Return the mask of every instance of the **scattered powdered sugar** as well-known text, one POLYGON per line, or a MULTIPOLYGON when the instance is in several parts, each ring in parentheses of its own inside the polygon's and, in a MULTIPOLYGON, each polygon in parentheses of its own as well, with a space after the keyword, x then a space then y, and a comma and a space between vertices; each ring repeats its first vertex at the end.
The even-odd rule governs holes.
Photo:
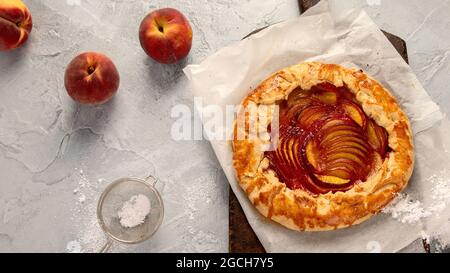
POLYGON ((79 199, 78 197, 78 202, 83 203, 86 201, 86 196, 84 194, 80 194, 79 199))
POLYGON ((150 212, 151 206, 148 197, 142 194, 131 196, 130 200, 126 201, 118 213, 121 225, 126 228, 132 228, 144 223, 145 219, 150 212))
POLYGON ((80 194, 79 198, 78 199, 79 202, 82 203, 86 200, 86 196, 81 192, 84 190, 90 187, 90 183, 89 181, 84 174, 83 170, 81 168, 79 171, 79 178, 77 187, 73 190, 73 194, 76 195, 80 194))
POLYGON ((423 230, 421 232, 420 230, 420 235, 422 239, 428 243, 430 242, 430 235, 423 230))
POLYGON ((431 215, 431 213, 425 209, 422 205, 420 201, 416 200, 412 200, 409 195, 405 194, 399 194, 391 203, 391 204, 384 209, 383 212, 389 214, 395 219, 399 220, 403 223, 413 224, 419 222, 423 218, 427 217, 431 215))
POLYGON ((75 167, 77 182, 76 188, 73 191, 76 202, 72 212, 73 214, 71 218, 74 223, 74 227, 76 232, 74 241, 68 242, 66 248, 68 252, 98 252, 105 243, 106 239, 102 230, 98 223, 96 215, 97 204, 97 200, 101 193, 101 191, 104 187, 103 183, 105 179, 99 179, 91 182, 86 173, 81 169, 75 167))
POLYGON ((428 205, 424 205, 421 201, 415 200, 407 194, 400 194, 382 211, 385 213, 390 214, 393 218, 398 220, 403 223, 411 224, 415 224, 423 219, 434 215, 439 216, 438 213, 443 211, 450 202, 450 180, 445 172, 442 172, 437 175, 433 175, 427 179, 427 184, 431 185, 431 201, 428 205))
MULTIPOLYGON (((85 172, 81 169, 77 169, 79 174, 79 178, 77 187, 73 190, 73 194, 78 196, 77 200, 80 205, 84 204, 87 201, 88 197, 94 197, 95 185, 91 184, 90 182, 84 173, 85 172)), ((101 179, 98 179, 98 183, 101 183, 105 180, 101 179)))
MULTIPOLYGON (((106 242, 106 239, 104 233, 98 223, 96 216, 96 207, 93 203, 86 207, 86 215, 90 215, 90 217, 85 219, 81 222, 77 224, 77 229, 79 230, 77 235, 78 241, 81 243, 82 251, 88 253, 97 252, 103 247, 106 242)), ((82 217, 88 217, 84 216, 82 217)))
POLYGON ((438 175, 434 175, 429 178, 429 179, 433 184, 432 191, 433 199, 436 201, 434 205, 434 210, 439 211, 440 211, 444 210, 446 206, 450 201, 450 179, 446 178, 448 177, 446 173, 442 172, 441 173, 438 177, 438 175))
POLYGON ((70 253, 81 253, 83 252, 82 249, 80 242, 76 241, 71 241, 67 243, 66 248, 67 252, 70 253))

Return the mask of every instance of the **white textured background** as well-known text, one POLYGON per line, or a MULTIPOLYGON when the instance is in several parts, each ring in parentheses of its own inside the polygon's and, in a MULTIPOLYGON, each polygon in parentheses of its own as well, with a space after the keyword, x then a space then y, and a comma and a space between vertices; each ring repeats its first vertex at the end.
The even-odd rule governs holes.
MULTIPOLYGON (((14 52, 0 53, 0 251, 66 251, 67 243, 75 240, 85 252, 98 251, 105 239, 96 223, 95 206, 100 193, 109 182, 123 176, 145 176, 151 172, 163 180, 162 194, 166 208, 166 216, 162 227, 151 240, 138 246, 114 246, 113 251, 173 252, 193 251, 226 252, 228 248, 228 185, 208 142, 174 142, 170 136, 170 108, 179 103, 192 105, 192 98, 181 70, 187 63, 197 63, 220 48, 240 39, 254 29, 298 16, 297 0, 208 1, 204 0, 153 1, 133 0, 27 0, 35 25, 31 37, 25 47, 14 52), (189 58, 178 65, 167 66, 159 65, 148 59, 140 47, 137 32, 141 19, 152 9, 170 6, 181 10, 191 21, 194 32, 194 44, 189 58), (74 56, 87 50, 104 52, 114 60, 121 74, 121 87, 116 98, 104 106, 90 107, 76 105, 66 94, 63 82, 65 67, 74 56)), ((450 0, 350 0, 341 2, 346 5, 364 5, 370 16, 384 29, 407 40, 411 66, 434 100, 441 105, 445 113, 450 114, 450 62, 448 58, 450 53, 450 0)))

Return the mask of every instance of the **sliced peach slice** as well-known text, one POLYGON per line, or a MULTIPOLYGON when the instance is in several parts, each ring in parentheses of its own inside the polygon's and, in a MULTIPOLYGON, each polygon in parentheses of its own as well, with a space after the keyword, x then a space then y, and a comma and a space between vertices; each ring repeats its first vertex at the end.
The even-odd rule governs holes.
POLYGON ((330 176, 319 175, 315 175, 317 179, 318 179, 323 182, 329 184, 338 185, 342 185, 346 184, 350 182, 350 179, 343 179, 338 177, 330 176))
POLYGON ((361 136, 358 132, 350 128, 348 129, 343 129, 330 132, 324 135, 324 136, 321 141, 323 145, 328 142, 336 142, 339 138, 346 137, 355 137, 357 138, 361 136))
POLYGON ((360 127, 365 128, 366 124, 366 116, 362 109, 357 105, 354 103, 347 101, 346 101, 342 103, 342 106, 347 115, 360 126, 360 127))
POLYGON ((286 140, 285 138, 281 138, 279 141, 278 147, 275 153, 277 159, 282 163, 286 163, 285 158, 286 160, 285 154, 284 156, 284 151, 285 151, 284 147, 286 140))
POLYGON ((297 88, 296 88, 290 93, 288 97, 288 102, 290 99, 294 99, 298 97, 305 97, 304 94, 304 90, 299 87, 297 88))
POLYGON ((289 160, 295 167, 300 168, 301 166, 299 154, 298 145, 299 143, 297 138, 290 138, 286 146, 287 151, 289 156, 289 160))
POLYGON ((304 128, 308 128, 315 123, 315 122, 324 118, 326 118, 327 114, 327 110, 323 107, 317 106, 315 107, 310 107, 305 109, 300 115, 298 120, 300 125, 304 128))
POLYGON ((302 98, 309 97, 311 96, 312 92, 312 90, 304 90, 299 87, 298 87, 291 92, 288 97, 288 101, 292 99, 302 98))
POLYGON ((320 146, 324 148, 329 148, 341 142, 354 142, 359 144, 367 148, 370 146, 365 142, 364 136, 360 134, 353 133, 351 134, 344 134, 337 136, 333 138, 328 137, 327 139, 323 138, 321 141, 320 146))
POLYGON ((326 82, 324 82, 312 87, 312 90, 316 92, 335 92, 339 89, 334 85, 333 84, 326 82))
POLYGON ((338 144, 339 143, 347 142, 351 142, 355 144, 355 145, 357 144, 366 148, 367 150, 369 147, 367 143, 366 143, 363 137, 364 136, 358 135, 360 136, 345 136, 335 140, 331 142, 326 143, 322 143, 322 146, 326 147, 330 147, 338 144))
POLYGON ((342 147, 355 148, 365 153, 369 152, 368 151, 367 145, 364 145, 358 142, 354 141, 342 141, 338 140, 340 141, 334 143, 334 145, 330 145, 330 149, 332 149, 335 147, 342 147))
POLYGON ((327 170, 339 169, 346 170, 348 173, 355 174, 359 173, 359 170, 361 170, 361 166, 354 162, 350 160, 346 159, 338 159, 340 160, 335 160, 331 162, 328 162, 326 166, 327 168, 327 170))
POLYGON ((304 107, 310 104, 311 104, 312 100, 311 97, 293 96, 294 97, 289 97, 287 101, 288 107, 293 107, 302 106, 304 107))
POLYGON ((336 125, 332 127, 327 128, 326 130, 322 130, 324 135, 326 135, 332 133, 336 131, 349 131, 356 132, 359 134, 361 134, 362 133, 357 124, 342 124, 340 125, 336 125))
POLYGON ((385 129, 379 126, 372 121, 369 121, 367 125, 367 131, 366 129, 369 144, 377 151, 382 154, 384 154, 387 148, 387 141, 388 135, 385 129))
POLYGON ((311 99, 309 98, 296 98, 298 99, 294 102, 290 102, 293 104, 288 106, 291 107, 288 111, 287 114, 288 117, 293 117, 297 118, 297 116, 303 112, 311 103, 311 99))
POLYGON ((351 179, 352 177, 353 172, 348 170, 347 168, 341 167, 335 167, 337 168, 328 169, 324 171, 324 174, 328 176, 332 176, 337 177, 344 179, 351 179))
POLYGON ((289 146, 289 140, 287 137, 285 140, 284 138, 282 144, 280 148, 281 148, 281 155, 285 162, 292 166, 293 162, 291 162, 290 151, 291 150, 289 146))
POLYGON ((367 153, 357 148, 341 146, 336 146, 326 151, 326 154, 329 155, 339 153, 350 153, 362 157, 360 158, 365 158, 369 155, 367 153))
POLYGON ((345 125, 345 121, 337 119, 330 119, 329 121, 325 122, 325 123, 322 127, 321 129, 324 130, 331 129, 329 128, 335 127, 341 125, 345 125))
POLYGON ((388 146, 388 134, 386 130, 382 127, 375 124, 375 129, 380 143, 380 147, 379 151, 382 155, 383 154, 385 153, 388 146))
POLYGON ((317 92, 312 96, 317 99, 321 102, 327 104, 335 104, 337 101, 337 95, 335 92, 331 91, 326 91, 322 92, 317 92))
POLYGON ((305 149, 306 157, 309 163, 316 169, 318 168, 317 151, 313 140, 310 140, 307 144, 305 149))
MULTIPOLYGON (((353 175, 358 173, 357 170, 360 169, 360 166, 356 164, 355 163, 355 162, 348 161, 344 161, 336 162, 336 161, 332 164, 327 164, 327 168, 324 172, 326 173, 324 174, 328 174, 332 175, 329 173, 333 170, 337 170, 338 169, 342 171, 346 171, 348 174, 352 174, 353 175)), ((342 177, 345 178, 345 177, 346 176, 342 177)))
POLYGON ((345 152, 340 152, 338 153, 334 153, 327 156, 327 162, 330 162, 340 158, 344 159, 348 159, 354 162, 359 165, 364 166, 363 159, 356 155, 351 153, 345 152))
POLYGON ((344 124, 338 125, 332 126, 334 127, 327 128, 326 132, 330 132, 340 130, 350 130, 360 132, 361 130, 356 126, 358 125, 345 123, 344 124))
POLYGON ((376 130, 372 121, 369 121, 367 125, 367 129, 366 130, 369 144, 375 149, 376 149, 377 151, 380 146, 379 140, 377 135, 376 130))

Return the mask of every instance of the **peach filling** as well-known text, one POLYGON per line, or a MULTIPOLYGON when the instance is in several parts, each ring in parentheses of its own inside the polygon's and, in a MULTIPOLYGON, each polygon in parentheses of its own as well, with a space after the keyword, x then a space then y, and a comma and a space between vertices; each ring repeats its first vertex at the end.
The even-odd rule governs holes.
POLYGON ((271 169, 275 171, 278 177, 291 189, 302 189, 314 194, 324 194, 329 192, 348 191, 357 183, 365 182, 380 162, 388 156, 388 135, 385 129, 376 124, 374 120, 368 117, 356 101, 354 95, 345 87, 337 87, 328 83, 324 83, 307 90, 297 89, 292 92, 288 98, 280 103, 280 134, 278 146, 275 151, 266 152, 265 156, 269 159, 271 169))

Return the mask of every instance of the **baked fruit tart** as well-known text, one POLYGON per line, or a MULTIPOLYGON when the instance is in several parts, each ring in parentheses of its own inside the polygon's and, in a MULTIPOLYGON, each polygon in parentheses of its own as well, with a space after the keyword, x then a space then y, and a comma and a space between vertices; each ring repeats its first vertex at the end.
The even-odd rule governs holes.
POLYGON ((361 70, 348 69, 338 65, 313 62, 301 64, 286 68, 269 77, 244 99, 234 124, 233 163, 239 183, 253 204, 261 214, 291 229, 301 231, 324 231, 348 227, 363 222, 386 206, 407 184, 412 173, 414 162, 414 148, 409 120, 389 91, 361 70))

